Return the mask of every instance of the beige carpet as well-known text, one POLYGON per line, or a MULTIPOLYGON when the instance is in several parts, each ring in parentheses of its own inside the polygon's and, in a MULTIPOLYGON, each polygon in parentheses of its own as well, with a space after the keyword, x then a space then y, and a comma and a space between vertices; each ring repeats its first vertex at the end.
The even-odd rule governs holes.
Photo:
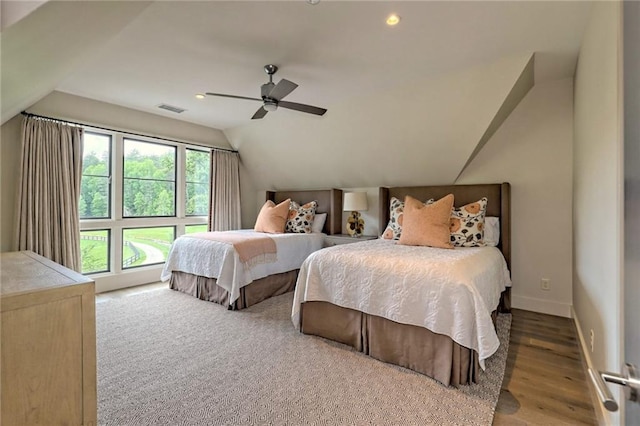
POLYGON ((345 346, 296 332, 290 320, 292 293, 273 298, 245 310, 236 312, 168 289, 162 289, 106 301, 97 304, 98 382, 98 415, 100 425, 292 425, 307 424, 330 425, 417 425, 434 424, 491 425, 505 369, 511 315, 499 315, 498 325, 501 347, 488 362, 479 384, 459 388, 447 388, 423 375, 372 359, 345 346))

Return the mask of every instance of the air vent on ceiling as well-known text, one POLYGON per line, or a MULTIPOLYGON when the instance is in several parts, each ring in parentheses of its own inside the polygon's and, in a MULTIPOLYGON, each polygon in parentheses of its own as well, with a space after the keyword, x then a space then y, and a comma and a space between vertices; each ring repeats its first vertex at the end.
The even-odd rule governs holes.
POLYGON ((183 112, 186 111, 185 109, 173 106, 166 104, 162 104, 158 105, 158 108, 173 112, 178 114, 183 112))

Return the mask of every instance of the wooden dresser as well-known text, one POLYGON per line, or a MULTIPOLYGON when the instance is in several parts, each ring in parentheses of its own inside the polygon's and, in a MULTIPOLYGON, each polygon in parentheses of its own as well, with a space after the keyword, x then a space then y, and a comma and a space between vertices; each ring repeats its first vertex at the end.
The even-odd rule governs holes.
POLYGON ((1 423, 6 426, 17 425, 95 425, 97 420, 96 371, 95 287, 92 280, 32 252, 31 251, 0 253, 0 278, 1 388, 1 423))

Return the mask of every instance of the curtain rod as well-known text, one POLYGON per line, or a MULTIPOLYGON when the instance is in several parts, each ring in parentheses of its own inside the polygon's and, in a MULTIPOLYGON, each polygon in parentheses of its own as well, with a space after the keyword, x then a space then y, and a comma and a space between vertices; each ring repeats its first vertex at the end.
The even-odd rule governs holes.
POLYGON ((125 133, 131 135, 157 139, 177 143, 205 147, 214 150, 224 151, 238 153, 238 151, 236 150, 210 146, 199 143, 180 141, 163 137, 153 136, 132 132, 110 128, 92 125, 90 124, 76 122, 68 120, 51 117, 30 113, 26 111, 22 111, 21 114, 29 117, 33 117, 55 121, 78 126, 85 126, 107 131, 125 133))

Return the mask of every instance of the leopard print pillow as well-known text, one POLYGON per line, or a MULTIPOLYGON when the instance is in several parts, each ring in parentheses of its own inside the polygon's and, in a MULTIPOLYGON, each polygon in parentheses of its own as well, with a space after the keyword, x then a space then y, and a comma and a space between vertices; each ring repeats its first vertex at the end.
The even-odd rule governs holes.
POLYGON ((285 233, 312 233, 312 224, 314 220, 317 207, 317 201, 313 201, 300 206, 296 201, 291 201, 288 219, 285 226, 285 233))
POLYGON ((397 240, 400 238, 402 227, 402 223, 404 207, 404 202, 400 200, 393 196, 390 201, 390 210, 389 221, 387 226, 381 237, 381 238, 386 239, 390 239, 397 240))
POLYGON ((484 237, 484 230, 486 209, 488 199, 485 197, 476 202, 452 209, 452 213, 450 221, 451 243, 457 247, 476 247, 485 246, 484 237))

